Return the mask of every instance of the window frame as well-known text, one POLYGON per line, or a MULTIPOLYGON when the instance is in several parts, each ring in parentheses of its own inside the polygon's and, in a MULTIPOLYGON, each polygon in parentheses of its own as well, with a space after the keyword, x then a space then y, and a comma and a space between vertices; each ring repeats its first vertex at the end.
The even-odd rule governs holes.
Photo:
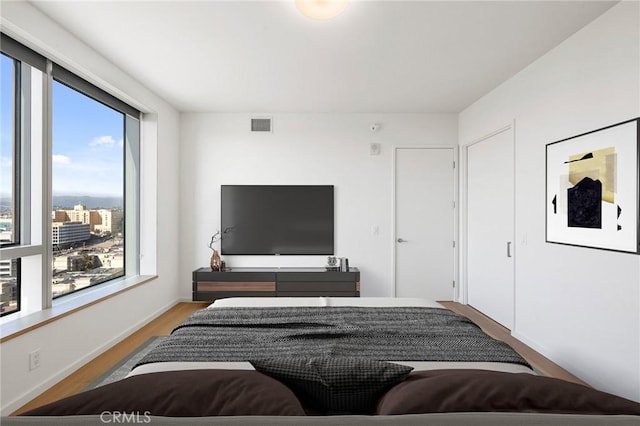
POLYGON ((20 221, 21 203, 21 187, 20 183, 21 175, 21 142, 22 138, 21 133, 21 123, 22 119, 21 108, 21 68, 21 61, 3 53, 7 57, 12 60, 13 64, 12 69, 13 74, 12 83, 12 168, 12 194, 11 207, 13 216, 12 219, 12 240, 10 243, 0 244, 3 247, 19 246, 21 243, 21 225, 20 221))
MULTIPOLYGON (((122 128, 122 136, 124 141, 129 133, 128 127, 132 120, 140 121, 138 118, 132 118, 130 114, 123 112, 125 110, 132 112, 132 108, 98 88, 83 80, 61 67, 57 67, 53 63, 52 89, 54 84, 59 84, 72 91, 104 106, 113 112, 121 114, 122 128), (115 109, 116 106, 121 109, 115 109)), ((136 173, 128 173, 127 160, 127 145, 126 142, 123 146, 121 159, 123 168, 122 197, 122 218, 123 222, 122 227, 122 233, 125 241, 129 238, 125 221, 126 221, 127 204, 137 205, 136 201, 128 203, 127 200, 128 179, 130 179, 130 174, 133 174, 133 180, 137 180, 136 173)), ((52 290, 52 303, 56 303, 57 300, 64 300, 65 297, 85 290, 91 288, 123 278, 128 276, 128 269, 132 267, 137 272, 139 268, 135 265, 129 265, 126 261, 128 253, 127 247, 125 244, 123 255, 123 272, 116 277, 105 279, 81 288, 54 295, 52 290)), ((52 96, 51 109, 51 114, 54 112, 53 98, 52 96)), ((52 251, 51 255, 53 258, 53 241, 49 241, 52 251)), ((52 178, 51 185, 53 185, 53 173, 52 178)), ((52 139, 51 146, 55 143, 52 139)), ((53 275, 51 282, 53 286, 53 275)))
MULTIPOLYGON (((76 310, 78 301, 88 306, 102 299, 110 292, 115 294, 148 281, 150 277, 140 277, 139 246, 140 197, 138 188, 140 184, 140 148, 142 115, 140 111, 88 81, 0 32, 0 50, 17 64, 20 86, 15 90, 14 99, 25 99, 17 110, 19 112, 15 127, 18 138, 14 137, 14 144, 20 148, 19 157, 15 162, 14 169, 19 175, 14 182, 19 197, 15 222, 19 222, 19 231, 14 228, 18 241, 10 246, 4 244, 0 249, 0 259, 18 259, 19 270, 22 270, 22 258, 29 257, 33 263, 33 256, 39 256, 41 261, 39 297, 38 306, 30 306, 28 312, 13 311, 2 316, 3 329, 11 317, 18 318, 25 314, 39 313, 55 306, 69 305, 71 310, 76 310), (124 114, 123 124, 125 139, 123 158, 124 176, 123 201, 123 227, 126 227, 123 276, 67 293, 53 299, 52 294, 52 227, 51 223, 52 197, 52 86, 55 80, 115 110, 124 114), (38 161, 31 158, 32 137, 41 137, 41 200, 36 200, 33 206, 31 202, 31 184, 38 185, 38 179, 32 176, 32 170, 38 161), (26 73, 33 68, 42 72, 41 93, 34 95, 29 84, 23 84, 26 73), (31 109, 40 107, 43 111, 36 111, 36 120, 40 119, 41 133, 35 136, 31 135, 31 109), (128 140, 130 134, 125 127, 131 120, 135 120, 137 132, 132 143, 128 140), (129 188, 135 189, 132 196, 126 195, 129 188), (32 96, 39 96, 37 103, 32 96), (138 150, 129 155, 131 149, 138 150), (32 222, 32 216, 38 223, 32 222)), ((19 279, 17 291, 19 307, 23 307, 22 300, 25 291, 19 279)), ((5 339, 4 329, 0 341, 5 339)))
MULTIPOLYGON (((11 61, 12 74, 11 107, 11 180, 11 205, 12 219, 11 242, 0 242, 0 248, 4 251, 9 248, 21 246, 22 212, 21 204, 22 196, 21 174, 22 144, 22 105, 21 101, 22 85, 22 62, 18 59, 2 51, 2 55, 11 61)), ((21 257, 8 257, 2 255, 0 258, 4 262, 9 262, 9 271, 13 270, 13 262, 16 262, 15 276, 16 282, 16 309, 4 312, 0 312, 0 318, 17 313, 21 311, 22 304, 21 291, 21 257)))

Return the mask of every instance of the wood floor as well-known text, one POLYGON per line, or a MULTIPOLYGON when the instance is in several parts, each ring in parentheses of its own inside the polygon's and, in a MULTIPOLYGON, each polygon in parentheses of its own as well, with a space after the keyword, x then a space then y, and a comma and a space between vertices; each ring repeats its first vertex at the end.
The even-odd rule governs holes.
POLYGON ((588 386, 588 384, 584 382, 515 338, 511 335, 508 329, 497 323, 472 307, 455 302, 438 302, 451 310, 465 316, 471 320, 485 331, 489 335, 508 344, 528 362, 536 370, 546 376, 560 378, 567 381, 588 386))
MULTIPOLYGON (((187 302, 178 304, 148 324, 107 351, 97 357, 45 392, 16 411, 11 415, 15 415, 57 400, 78 393, 139 347, 143 343, 153 336, 159 336, 168 335, 174 327, 198 309, 206 307, 209 303, 194 303, 187 302)), ((560 378, 568 381, 587 385, 579 379, 511 336, 508 330, 471 307, 454 302, 440 302, 449 309, 467 317, 479 326, 488 334, 507 343, 537 370, 545 375, 560 378)))
POLYGON ((107 351, 97 357, 16 411, 11 415, 15 415, 77 393, 93 382, 123 359, 133 352, 141 345, 153 336, 164 336, 169 335, 172 329, 197 310, 206 307, 210 303, 191 303, 186 302, 178 304, 107 351))

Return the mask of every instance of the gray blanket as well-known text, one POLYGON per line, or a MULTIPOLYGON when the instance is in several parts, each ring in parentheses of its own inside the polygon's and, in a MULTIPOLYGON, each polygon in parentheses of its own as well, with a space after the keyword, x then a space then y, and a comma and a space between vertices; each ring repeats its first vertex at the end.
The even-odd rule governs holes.
POLYGON ((279 307, 275 308, 217 308, 198 311, 173 330, 172 334, 141 360, 138 365, 156 362, 177 361, 247 361, 267 358, 301 356, 359 357, 378 360, 496 362, 515 363, 528 366, 527 362, 503 342, 491 338, 467 318, 445 309, 416 307, 371 308, 367 307, 279 307))

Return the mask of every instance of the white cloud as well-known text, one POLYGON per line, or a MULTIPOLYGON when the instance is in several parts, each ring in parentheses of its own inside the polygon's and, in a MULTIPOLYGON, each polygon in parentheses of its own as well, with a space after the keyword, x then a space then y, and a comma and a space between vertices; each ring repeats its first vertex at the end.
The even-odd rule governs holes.
POLYGON ((5 168, 11 168, 13 163, 13 161, 11 157, 8 157, 0 156, 0 167, 5 168))
POLYGON ((116 145, 121 146, 122 146, 122 140, 117 140, 112 137, 113 136, 106 135, 104 136, 100 136, 93 139, 89 144, 89 146, 94 147, 112 147, 116 145))
POLYGON ((52 157, 53 164, 58 165, 67 165, 71 164, 71 159, 67 156, 59 154, 53 154, 52 157))

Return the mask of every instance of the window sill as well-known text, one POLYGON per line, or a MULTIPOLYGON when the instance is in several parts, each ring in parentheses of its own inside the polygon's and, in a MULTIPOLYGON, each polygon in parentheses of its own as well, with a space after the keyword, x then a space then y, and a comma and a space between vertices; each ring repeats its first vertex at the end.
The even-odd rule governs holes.
POLYGON ((62 298, 54 302, 52 308, 20 316, 20 313, 16 313, 16 318, 3 323, 0 327, 0 344, 57 320, 98 303, 158 278, 154 275, 127 277, 87 291, 71 295, 67 298, 62 298))

